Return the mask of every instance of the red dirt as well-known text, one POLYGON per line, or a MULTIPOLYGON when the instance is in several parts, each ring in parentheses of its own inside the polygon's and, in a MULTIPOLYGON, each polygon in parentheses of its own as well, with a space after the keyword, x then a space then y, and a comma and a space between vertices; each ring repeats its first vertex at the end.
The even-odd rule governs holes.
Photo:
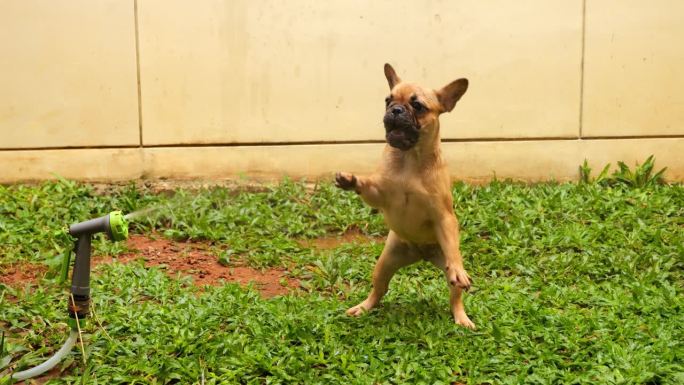
POLYGON ((46 266, 24 262, 17 263, 2 267, 0 271, 0 283, 10 286, 17 287, 21 286, 27 283, 31 284, 35 284, 38 279, 42 278, 47 270, 46 266))
POLYGON ((384 237, 371 237, 364 234, 357 228, 352 227, 339 236, 331 236, 323 237, 307 240, 300 240, 300 245, 304 247, 315 248, 319 250, 327 250, 335 248, 346 243, 364 243, 372 241, 377 242, 384 242, 384 237))
POLYGON ((187 242, 174 242, 161 237, 153 238, 140 235, 132 235, 127 242, 128 249, 137 251, 117 256, 116 261, 124 263, 141 258, 145 261, 145 267, 165 265, 170 276, 175 277, 178 273, 192 277, 195 284, 200 286, 207 285, 220 285, 222 280, 226 282, 236 282, 243 285, 253 282, 263 296, 269 298, 274 296, 287 294, 291 290, 300 286, 298 280, 287 277, 284 269, 269 269, 259 270, 244 266, 223 266, 218 261, 218 257, 209 253, 207 244, 187 242))
MULTIPOLYGON (((58 366, 45 373, 39 377, 28 380, 31 385, 42 385, 53 379, 61 378, 62 374, 59 366, 58 366)), ((19 382, 20 385, 24 382, 19 382)))
MULTIPOLYGON (((93 266, 115 262, 125 263, 139 259, 143 259, 146 267, 164 265, 169 276, 175 277, 179 274, 193 277, 193 283, 199 286, 210 285, 219 286, 222 281, 229 282, 236 282, 242 285, 246 285, 253 282, 264 298, 268 298, 286 294, 290 291, 299 287, 299 280, 287 277, 285 269, 266 269, 260 270, 238 264, 234 266, 223 266, 218 261, 218 257, 210 253, 208 245, 202 243, 184 242, 174 242, 161 237, 152 238, 140 235, 132 235, 127 241, 127 246, 132 252, 125 253, 114 258, 110 257, 94 257, 93 266)), ((15 287, 19 287, 26 284, 36 284, 44 275, 47 270, 45 265, 24 262, 14 264, 2 267, 0 271, 0 283, 15 287)))
MULTIPOLYGON (((178 273, 192 277, 195 284, 199 286, 208 285, 220 285, 222 281, 235 282, 245 286, 252 281, 265 298, 286 294, 291 290, 299 287, 299 280, 287 277, 285 269, 269 269, 259 270, 238 264, 234 266, 224 266, 218 263, 218 257, 211 253, 207 244, 192 242, 175 242, 156 235, 150 237, 136 234, 127 239, 127 247, 133 251, 115 257, 94 257, 93 266, 116 261, 124 263, 143 258, 146 267, 164 265, 169 276, 176 277, 178 273)), ((48 269, 44 265, 25 262, 20 262, 0 268, 0 283, 15 287, 27 284, 36 284, 48 269)), ((370 242, 368 241, 383 242, 384 238, 364 235, 358 228, 351 228, 343 234, 335 237, 332 236, 300 241, 301 246, 325 250, 331 249, 345 243, 370 242)))

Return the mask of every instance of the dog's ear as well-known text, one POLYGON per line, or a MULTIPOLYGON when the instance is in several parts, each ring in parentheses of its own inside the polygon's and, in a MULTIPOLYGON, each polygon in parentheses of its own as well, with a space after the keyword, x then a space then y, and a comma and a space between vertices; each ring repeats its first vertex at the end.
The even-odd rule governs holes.
POLYGON ((467 79, 461 78, 450 83, 441 89, 435 92, 441 105, 443 112, 450 112, 454 107, 456 103, 462 96, 466 92, 469 83, 467 79))
POLYGON ((394 86, 400 82, 401 82, 401 79, 397 76, 395 71, 391 65, 387 63, 384 66, 384 73, 387 79, 390 89, 390 90, 394 88, 394 86))

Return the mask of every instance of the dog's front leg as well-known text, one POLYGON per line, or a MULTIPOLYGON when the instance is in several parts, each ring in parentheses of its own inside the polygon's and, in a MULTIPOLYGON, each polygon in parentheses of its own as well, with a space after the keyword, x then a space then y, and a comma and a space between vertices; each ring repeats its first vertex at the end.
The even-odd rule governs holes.
POLYGON ((436 226, 436 233, 438 241, 444 254, 446 263, 445 270, 448 282, 450 286, 458 287, 462 289, 469 290, 471 283, 470 278, 463 265, 463 259, 460 250, 460 238, 457 218, 452 214, 448 214, 443 216, 436 226))
POLYGON ((433 263, 444 271, 449 286, 450 294, 450 306, 455 322, 470 329, 475 329, 475 325, 466 314, 462 298, 462 292, 469 289, 471 284, 470 278, 463 265, 463 260, 460 250, 460 240, 458 222, 455 216, 446 214, 438 224, 436 230, 438 240, 442 251, 441 255, 428 259, 433 263))
POLYGON ((350 173, 342 172, 338 172, 335 176, 335 182, 336 186, 344 190, 353 191, 360 195, 365 202, 372 207, 377 208, 381 206, 383 201, 381 190, 374 176, 366 177, 358 177, 350 173))
MULTIPOLYGON (((456 323, 470 329, 476 329, 475 324, 470 319, 466 313, 462 297, 463 289, 458 286, 449 284, 450 298, 450 306, 452 314, 456 323)), ((444 272, 449 281, 449 271, 454 270, 452 269, 446 270, 447 263, 446 258, 443 252, 440 249, 439 251, 425 256, 426 260, 432 263, 444 272)))

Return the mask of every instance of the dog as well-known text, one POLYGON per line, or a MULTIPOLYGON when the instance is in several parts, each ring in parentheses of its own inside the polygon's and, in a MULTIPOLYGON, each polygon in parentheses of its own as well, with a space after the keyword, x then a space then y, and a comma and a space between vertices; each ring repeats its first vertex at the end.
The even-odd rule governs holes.
POLYGON ((386 143, 381 163, 375 174, 364 177, 345 172, 335 173, 335 185, 341 189, 355 191, 367 204, 381 212, 390 230, 382 252, 374 268, 372 279, 372 290, 364 301, 346 311, 348 315, 357 316, 376 307, 387 291, 392 276, 403 267, 425 259, 444 271, 450 292, 450 307, 455 323, 474 330, 475 325, 466 314, 461 294, 471 287, 471 279, 465 268, 460 250, 459 223, 454 213, 451 186, 447 165, 441 156, 439 116, 445 112, 450 112, 468 88, 468 80, 464 78, 453 81, 437 91, 401 80, 391 65, 385 64, 384 73, 389 85, 390 93, 385 100, 384 126, 386 143))

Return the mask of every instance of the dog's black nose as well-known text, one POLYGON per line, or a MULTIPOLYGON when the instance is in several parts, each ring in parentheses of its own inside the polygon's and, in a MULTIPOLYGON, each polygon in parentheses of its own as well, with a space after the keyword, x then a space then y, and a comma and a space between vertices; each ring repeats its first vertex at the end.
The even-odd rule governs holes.
POLYGON ((403 106, 399 105, 394 105, 391 110, 392 114, 397 115, 402 114, 404 111, 405 113, 405 108, 403 106))

